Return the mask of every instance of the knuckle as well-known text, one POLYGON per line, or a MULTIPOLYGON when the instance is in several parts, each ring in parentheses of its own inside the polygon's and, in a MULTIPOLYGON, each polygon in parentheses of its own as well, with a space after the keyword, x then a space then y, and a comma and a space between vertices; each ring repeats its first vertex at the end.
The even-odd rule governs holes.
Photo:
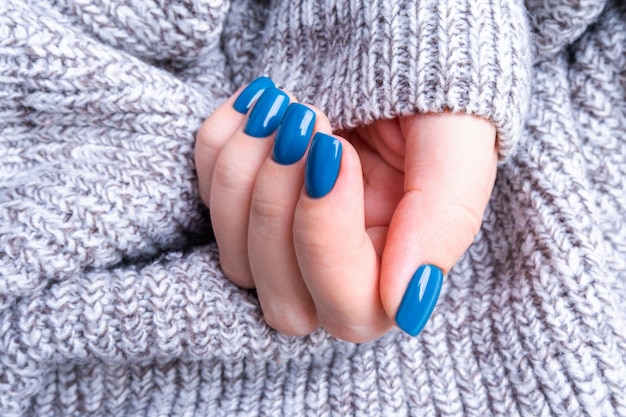
POLYGON ((219 152, 219 151, 224 140, 220 138, 215 137, 212 130, 209 125, 207 119, 203 124, 196 137, 196 148, 204 151, 215 152, 219 152))
POLYGON ((272 221, 278 219, 283 219, 288 211, 287 207, 278 199, 265 198, 257 193, 253 193, 253 196, 251 206, 251 216, 255 217, 262 222, 267 221, 272 221))
POLYGON ((442 216, 438 219, 442 224, 447 226, 457 236, 469 245, 479 232, 481 228, 485 206, 477 203, 476 199, 471 196, 464 193, 455 193, 451 192, 445 199, 439 202, 438 207, 440 208, 442 216))
POLYGON ((441 245, 439 248, 437 258, 441 260, 441 266, 446 274, 452 266, 453 266, 474 241, 481 229, 483 215, 480 210, 460 199, 457 199, 453 201, 449 201, 444 205, 446 208, 440 221, 443 227, 438 229, 441 245))
POLYGON ((456 201, 457 213, 456 220, 454 227, 461 231, 461 235, 468 247, 480 231, 483 219, 483 210, 478 209, 472 205, 467 204, 464 200, 460 199, 456 201))
POLYGON ((201 200, 205 207, 209 208, 210 206, 210 184, 205 184, 201 179, 199 182, 199 192, 201 200))
POLYGON ((328 233, 323 229, 318 226, 300 221, 297 218, 294 222, 293 233, 294 245, 298 248, 298 252, 304 254, 308 254, 308 256, 320 258, 320 261, 327 265, 332 263, 335 260, 333 255, 339 256, 339 254, 334 254, 328 249, 333 247, 332 239, 329 239, 328 233))
POLYGON ((238 189, 247 184, 253 183, 255 178, 255 172, 247 172, 244 168, 247 166, 234 163, 228 152, 223 152, 218 158, 214 168, 213 179, 214 184, 224 189, 238 189))
POLYGON ((264 319, 268 325, 270 327, 287 336, 305 336, 310 334, 319 328, 319 324, 317 317, 314 313, 300 312, 280 312, 270 308, 267 308, 263 310, 264 319))
POLYGON ((213 158, 220 154, 229 139, 229 135, 222 134, 218 134, 214 128, 210 124, 208 119, 203 125, 197 134, 196 137, 194 149, 196 154, 208 155, 213 158))
POLYGON ((375 322, 363 324, 352 323, 344 321, 332 320, 320 320, 322 326, 329 334, 338 339, 353 343, 363 343, 371 341, 383 335, 390 327, 389 321, 386 318, 375 322))
POLYGON ((254 283, 252 279, 251 275, 247 267, 244 268, 241 264, 233 262, 227 258, 221 258, 220 261, 220 267, 225 277, 227 278, 236 285, 242 288, 249 289, 254 288, 254 283))

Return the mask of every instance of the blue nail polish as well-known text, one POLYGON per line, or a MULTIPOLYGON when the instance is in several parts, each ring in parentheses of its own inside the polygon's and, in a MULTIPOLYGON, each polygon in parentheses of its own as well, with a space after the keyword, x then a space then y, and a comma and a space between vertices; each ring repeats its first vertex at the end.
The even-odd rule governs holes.
POLYGON ((261 138, 271 135, 276 129, 280 123, 289 104, 289 99, 288 95, 279 89, 272 87, 265 90, 256 103, 250 113, 248 121, 243 131, 250 136, 261 138))
POLYGON ((443 280, 443 274, 440 268, 433 265, 426 264, 419 267, 410 281, 402 300, 396 316, 396 324, 405 332, 413 336, 417 336, 423 329, 431 315, 437 302, 440 292, 443 280))
POLYGON ((251 82, 238 96, 233 105, 234 109, 240 113, 246 114, 252 105, 261 95, 267 88, 275 87, 275 86, 272 80, 266 77, 259 77, 251 82))
POLYGON ((335 184, 339 173, 342 153, 342 145, 340 141, 329 135, 319 132, 314 136, 307 159, 305 171, 305 188, 309 196, 316 198, 323 197, 331 191, 335 184))
POLYGON ((292 103, 288 107, 277 131, 272 154, 273 159, 278 163, 284 165, 292 164, 301 159, 305 152, 312 134, 316 117, 315 112, 306 106, 299 103, 292 103))

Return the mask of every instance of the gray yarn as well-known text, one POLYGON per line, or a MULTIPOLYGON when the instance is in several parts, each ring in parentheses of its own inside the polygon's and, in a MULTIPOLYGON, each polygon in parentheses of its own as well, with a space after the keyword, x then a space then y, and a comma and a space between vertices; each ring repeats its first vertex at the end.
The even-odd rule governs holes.
POLYGON ((212 0, 3 0, 0 4, 0 416, 194 416, 275 415, 460 416, 626 416, 626 100, 626 12, 619 2, 596 0, 525 2, 452 0, 327 2, 276 0, 271 2, 212 0), (393 331, 375 342, 357 345, 336 341, 321 330, 305 338, 287 338, 265 325, 255 295, 232 285, 220 272, 216 246, 210 240, 209 219, 198 197, 193 159, 194 134, 203 120, 239 85, 263 73, 304 101, 322 107, 338 130, 385 118, 448 108, 484 117, 496 124, 502 160, 496 185, 479 237, 447 277, 435 314, 418 339, 393 331))

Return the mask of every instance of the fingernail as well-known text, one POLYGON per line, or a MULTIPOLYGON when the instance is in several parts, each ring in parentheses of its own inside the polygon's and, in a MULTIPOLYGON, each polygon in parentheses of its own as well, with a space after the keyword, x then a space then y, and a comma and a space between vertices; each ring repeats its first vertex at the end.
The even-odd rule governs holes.
POLYGON ((396 324, 405 332, 413 336, 417 336, 423 329, 431 315, 437 302, 440 292, 443 280, 443 274, 440 268, 433 265, 426 264, 419 267, 410 281, 402 300, 396 316, 396 324))
POLYGON ((289 104, 289 99, 288 95, 279 89, 271 86, 262 93, 251 112, 247 123, 243 131, 250 136, 260 138, 268 136, 274 132, 280 123, 283 116, 289 104))
POLYGON ((276 133, 275 141, 272 154, 273 159, 278 163, 284 165, 292 164, 301 159, 305 152, 313 130, 316 116, 314 111, 306 106, 299 103, 292 103, 288 107, 276 133))
POLYGON ((246 114, 252 105, 261 95, 265 90, 275 86, 272 80, 266 77, 259 77, 251 82, 240 94, 233 105, 234 109, 240 113, 246 114))
POLYGON ((309 196, 316 198, 325 197, 333 188, 339 173, 342 151, 342 145, 340 141, 329 135, 319 132, 314 135, 307 159, 305 171, 305 188, 309 196))

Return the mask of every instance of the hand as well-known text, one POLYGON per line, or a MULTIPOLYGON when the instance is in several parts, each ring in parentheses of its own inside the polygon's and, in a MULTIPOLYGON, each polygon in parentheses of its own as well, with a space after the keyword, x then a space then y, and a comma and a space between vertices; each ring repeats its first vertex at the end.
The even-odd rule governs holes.
POLYGON ((309 128, 318 133, 311 148, 294 153, 297 132, 311 114, 301 105, 292 105, 286 116, 287 100, 296 101, 271 86, 270 80, 262 79, 229 99, 206 120, 199 133, 196 148, 196 162, 202 199, 209 208, 219 249, 221 265, 226 276, 238 286, 256 288, 265 319, 269 325, 288 335, 306 335, 321 326, 336 337, 353 342, 361 342, 377 338, 396 324, 412 335, 419 333, 431 312, 439 292, 438 270, 445 274, 469 246, 478 231, 495 179, 497 156, 494 127, 486 121, 469 115, 441 114, 419 115, 380 122, 332 137, 329 120, 318 110, 308 105, 317 118, 309 128), (256 92, 267 88, 255 105, 256 92), (267 118, 270 107, 277 114, 267 118), (280 123, 277 138, 273 129, 280 123), (298 157, 305 150, 312 155, 298 157), (243 114, 251 107, 249 118, 243 114))

